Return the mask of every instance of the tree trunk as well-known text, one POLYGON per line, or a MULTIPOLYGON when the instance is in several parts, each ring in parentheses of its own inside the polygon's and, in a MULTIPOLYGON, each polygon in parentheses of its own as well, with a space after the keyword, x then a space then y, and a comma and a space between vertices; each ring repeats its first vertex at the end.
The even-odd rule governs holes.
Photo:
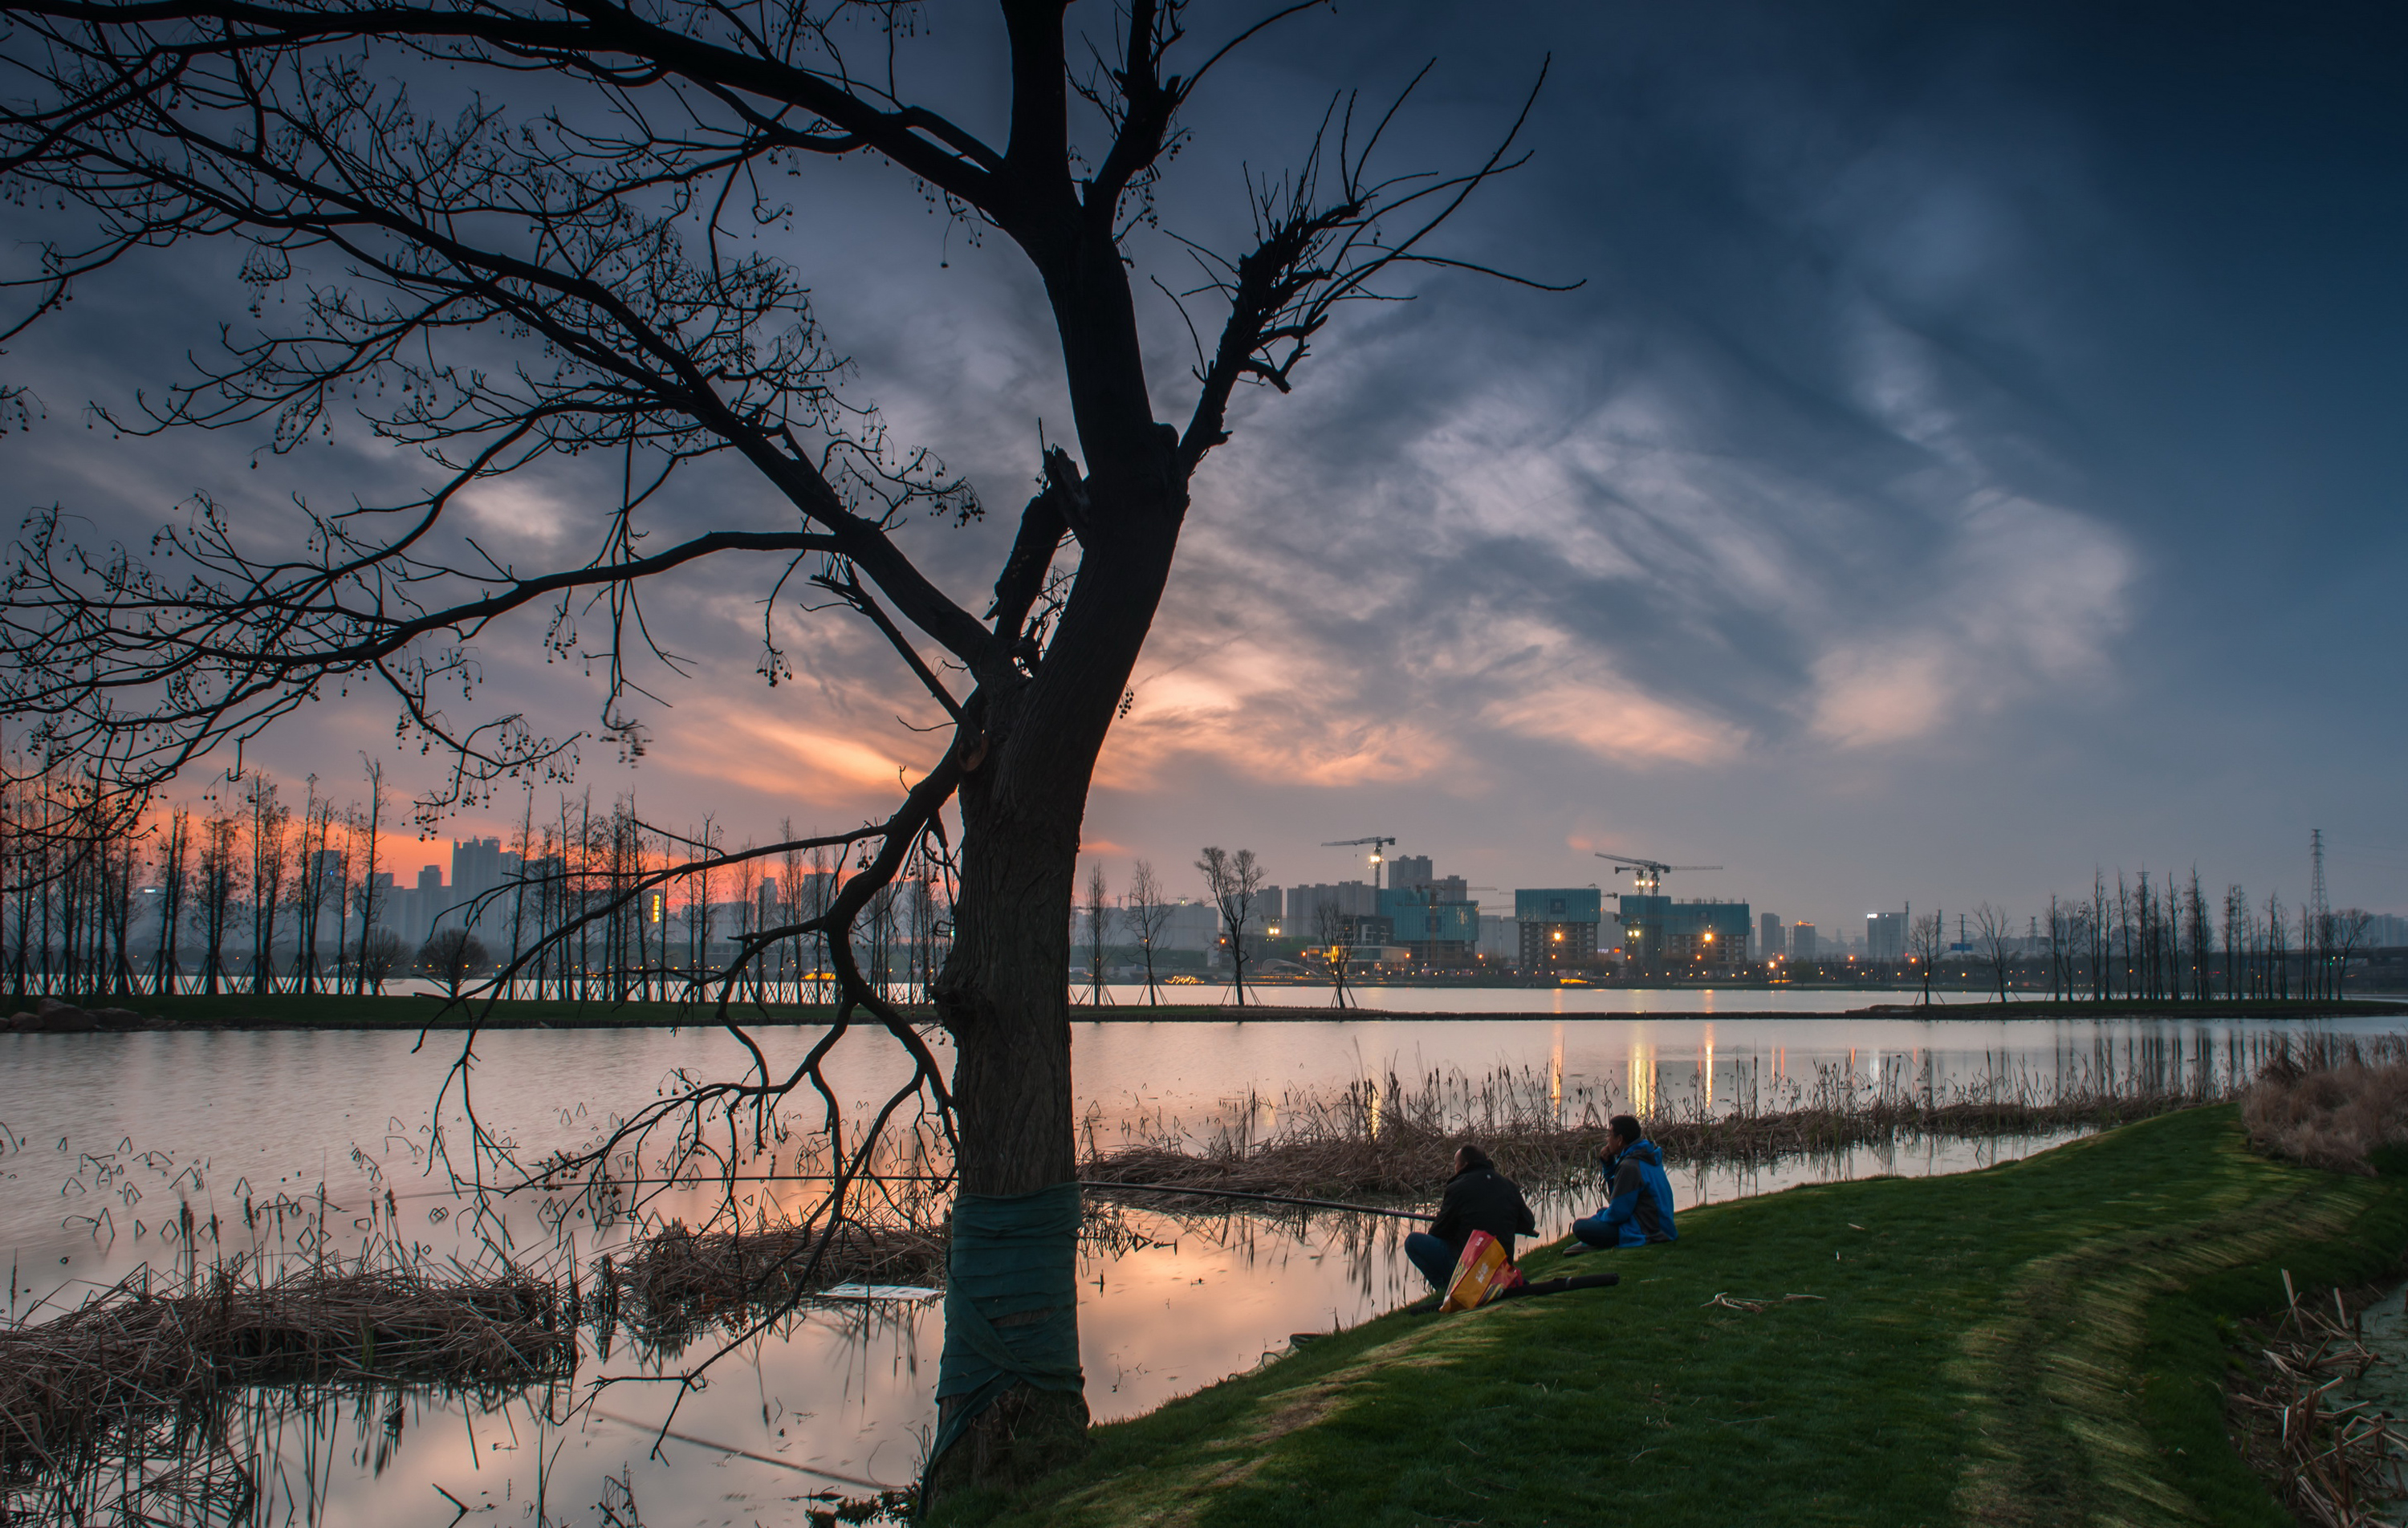
MULTIPOLYGON (((1076 1179, 1068 974, 1080 835, 1092 771, 1166 583, 1186 494, 1173 471, 1148 504, 1107 507, 1096 493, 1094 533, 1050 650, 1035 676, 1007 690, 982 686, 967 712, 984 735, 974 743, 956 798, 964 827, 955 936, 933 997, 956 1050, 953 1080, 962 1194, 1016 1197, 1076 1179)), ((1082 1394, 1022 1384, 1008 1390, 931 1468, 926 1486, 932 1499, 962 1485, 1005 1486, 1053 1467, 1082 1448, 1088 1414, 1082 1394)), ((1075 1276, 1076 1235, 1045 1249, 1066 1275, 1075 1276)), ((944 1401, 939 1425, 960 1403, 944 1401)), ((949 1317, 948 1349, 958 1340, 949 1317)))

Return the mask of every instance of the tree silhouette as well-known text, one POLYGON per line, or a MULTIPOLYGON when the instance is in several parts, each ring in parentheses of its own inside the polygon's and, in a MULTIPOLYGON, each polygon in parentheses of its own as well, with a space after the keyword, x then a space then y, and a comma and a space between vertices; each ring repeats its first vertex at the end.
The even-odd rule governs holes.
MULTIPOLYGON (((1248 174, 1246 248, 1151 242, 1157 179, 1186 138, 1180 113, 1234 48, 1305 5, 1277 9, 1211 50, 1191 44, 1177 0, 1129 0, 1109 37, 1073 38, 1063 0, 1002 0, 1008 55, 955 61, 1007 76, 1000 138, 967 128, 981 81, 954 113, 907 94, 910 56, 931 46, 903 5, 822 0, 552 7, 523 0, 349 6, 337 0, 26 0, 10 5, 17 80, 0 115, 0 166, 17 195, 88 220, 44 248, 13 335, 137 252, 214 242, 236 247, 251 313, 165 388, 95 415, 120 432, 244 428, 263 436, 263 463, 355 428, 423 454, 426 478, 398 501, 307 512, 298 535, 251 535, 253 512, 206 498, 150 549, 79 547, 58 513, 30 523, 9 578, 0 709, 32 722, 40 750, 83 760, 132 807, 180 767, 348 684, 389 689, 406 730, 452 763, 425 813, 566 762, 576 739, 542 735, 519 713, 457 721, 443 705, 479 680, 475 644, 530 616, 553 655, 589 657, 608 680, 597 731, 630 754, 645 747, 629 664, 660 652, 643 624, 648 583, 705 560, 742 559, 765 599, 760 670, 774 684, 793 673, 774 622, 810 598, 867 622, 944 719, 948 746, 885 817, 861 829, 753 850, 838 850, 858 869, 815 915, 743 940, 737 965, 802 934, 821 936, 838 978, 836 1034, 866 1013, 912 1056, 913 1075, 871 1127, 924 1091, 956 1135, 960 1192, 1000 1199, 1071 1183, 1075 1165, 1066 970, 1079 833, 1092 769, 1165 588, 1198 468, 1229 436, 1240 386, 1289 391, 1335 312, 1409 264, 1454 264, 1426 241, 1485 180, 1511 167, 1520 116, 1456 172, 1387 174, 1378 152, 1405 93, 1374 109, 1340 96, 1283 175, 1248 174), (969 522, 984 510, 972 490, 844 392, 844 366, 798 273, 745 235, 794 222, 789 179, 847 157, 884 163, 972 233, 998 233, 1034 269, 1058 338, 1072 434, 1048 448, 981 614, 923 569, 931 521, 969 522), (933 997, 956 1050, 953 1078, 851 954, 854 920, 943 825, 957 808, 955 938, 933 997), (552 564, 525 569, 486 557, 458 526, 463 495, 507 476, 566 480, 580 458, 612 463, 615 489, 552 564), (1196 351, 1174 424, 1160 418, 1137 317, 1138 271, 1167 248, 1196 351), (742 471, 779 506, 698 530, 666 512, 690 470, 709 462, 742 471)), ((1084 1424, 1082 1399, 1021 1384, 980 1425, 967 1466, 976 1474, 1084 1424)), ((813 1064, 698 1088, 630 1119, 638 1134, 682 1107, 767 1107, 800 1090, 839 1108, 813 1064)), ((574 940, 696 863, 641 867, 559 933, 574 940)), ((373 884, 361 908, 360 982, 378 980, 373 884)), ((862 1147, 839 1164, 825 1212, 839 1216, 862 1147)))
POLYGON ((416 964, 425 975, 442 983, 448 993, 456 997, 471 974, 492 969, 492 958, 482 943, 465 928, 440 928, 427 939, 416 956, 416 964))

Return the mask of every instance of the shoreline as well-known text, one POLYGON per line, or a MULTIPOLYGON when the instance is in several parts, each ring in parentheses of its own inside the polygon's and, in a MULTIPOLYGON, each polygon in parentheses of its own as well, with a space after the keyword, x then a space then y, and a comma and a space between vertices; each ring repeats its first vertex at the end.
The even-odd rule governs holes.
MULTIPOLYGON (((652 1003, 580 1005, 551 1000, 510 1002, 481 1017, 426 995, 229 994, 112 999, 87 1008, 45 997, 33 1008, 0 1016, 0 1034, 44 1034, 253 1031, 391 1032, 541 1029, 556 1030, 722 1027, 711 1007, 652 1003)), ((2071 1002, 2037 998, 2026 1001, 1932 1004, 1878 1001, 1849 1009, 1676 1009, 1564 1012, 1550 1009, 1408 1011, 1370 1007, 1193 1005, 1070 1009, 1072 1023, 1585 1022, 1702 1019, 1721 1022, 1823 1021, 1862 1019, 1921 1021, 2136 1019, 2218 1021, 2258 1019, 2307 1021, 2351 1017, 2408 1015, 2408 1002, 2397 999, 2071 1002)), ((826 1022, 827 1006, 767 1007, 731 1007, 729 1019, 748 1028, 798 1027, 826 1022)), ((933 1022, 933 1010, 915 1007, 906 1012, 933 1022)))
POLYGON ((2394 1278, 2408 1229, 2408 1190, 2401 1178, 2329 1172, 2259 1155, 2229 1103, 2160 1116, 1984 1170, 1931 1178, 1865 1178, 1680 1209, 1677 1242, 1565 1262, 1560 1241, 1524 1253, 1528 1278, 1612 1270, 1619 1286, 1433 1318, 1423 1303, 1326 1335, 1138 1417, 1089 1430, 1084 1454, 1037 1478, 940 1504, 930 1520, 943 1528, 1125 1528, 1196 1520, 1299 1528, 1338 1521, 1461 1521, 1467 1500, 1489 1524, 1598 1521, 1598 1506, 1644 1492, 1647 1521, 1671 1528, 1757 1521, 1952 1522, 1993 1517, 1981 1504, 2046 1502, 2044 1520, 2285 1524, 2292 1520, 2229 1437, 2226 1385, 2249 1339, 2238 1323, 2282 1309, 2287 1286, 2311 1305, 2394 1278))

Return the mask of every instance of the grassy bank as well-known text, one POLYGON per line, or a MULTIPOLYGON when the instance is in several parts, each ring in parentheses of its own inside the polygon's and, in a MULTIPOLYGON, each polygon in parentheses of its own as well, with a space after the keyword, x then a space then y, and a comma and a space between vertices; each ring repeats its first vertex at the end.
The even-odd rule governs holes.
POLYGON ((1550 1250, 1524 1260, 1532 1278, 1607 1267, 1623 1273, 1624 1285, 1446 1318, 1395 1314, 1129 1422, 1096 1430, 1092 1457, 1011 1500, 957 1501, 939 1521, 996 1524, 1585 1523, 1622 1518, 1661 1523, 2198 1522, 2281 1524, 2288 1521, 2227 1441, 2222 1384, 2232 1321, 2281 1304, 2283 1268, 2302 1285, 2358 1284, 2392 1272, 2408 1244, 2408 1180, 2344 1176, 2272 1162, 2249 1150, 2230 1105, 2163 1116, 1979 1174, 1814 1186, 1685 1213, 1678 1245, 1570 1261, 1550 1250))
MULTIPOLYGON (((440 998, 421 995, 273 994, 222 993, 93 999, 93 1007, 122 1007, 177 1028, 465 1029, 482 1006, 447 1010, 440 998)), ((2183 1019, 2310 1019, 2333 1016, 2408 1013, 2408 1003, 2354 1000, 2344 1004, 2267 1000, 2237 1003, 2068 1003, 1949 1004, 1911 1010, 1873 1005, 1852 1012, 1891 1018, 1983 1019, 2103 1018, 2138 1015, 2183 1019)), ((1505 1012, 1420 1012, 1251 1006, 1243 1007, 1197 1003, 1143 1007, 1073 1007, 1074 1020, 1093 1021, 1485 1021, 1626 1020, 1638 1015, 1608 1013, 1505 1012)), ((503 1002, 477 1021, 489 1028, 657 1028, 716 1022, 712 1005, 597 1001, 582 1004, 549 1000, 503 1002)), ((738 1004, 732 1011, 738 1022, 760 1025, 824 1023, 832 1010, 823 1006, 738 1004)), ((1762 1010, 1699 1014, 1656 1013, 1655 1019, 1712 1018, 1717 1022, 1849 1017, 1827 1010, 1762 1010)), ((0 998, 0 1020, 20 1005, 0 998)))

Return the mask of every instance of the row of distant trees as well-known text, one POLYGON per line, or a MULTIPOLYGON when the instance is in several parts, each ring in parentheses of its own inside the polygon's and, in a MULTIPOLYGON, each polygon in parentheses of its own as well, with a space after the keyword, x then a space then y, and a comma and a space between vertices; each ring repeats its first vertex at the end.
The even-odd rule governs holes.
MULTIPOLYGON (((1164 935, 1173 912, 1166 891, 1150 860, 1136 860, 1126 892, 1115 899, 1101 864, 1092 864, 1076 908, 1081 919, 1091 1004, 1105 1003, 1105 968, 1109 950, 1134 944, 1143 967, 1145 1002, 1159 1004, 1164 935), (1126 937, 1116 941, 1112 936, 1116 923, 1126 937)), ((1246 937, 1267 874, 1253 850, 1228 851, 1217 846, 1206 846, 1195 864, 1223 929, 1232 964, 1236 1006, 1245 1007, 1246 968, 1254 954, 1246 937)))
POLYGON ((1959 919, 1957 928, 1970 938, 1952 938, 1943 910, 1909 917, 1906 954, 1919 971, 1927 998, 1942 961, 1962 942, 2002 1000, 2015 980, 2044 987, 2051 997, 2066 1000, 2325 999, 2339 996, 2349 962, 2365 950, 2373 915, 2360 908, 2329 909, 2306 902, 2286 905, 2278 893, 2256 902, 2238 882, 2211 898, 2195 869, 2186 878, 2116 875, 2112 889, 2102 871, 2096 871, 2086 897, 2051 896, 2045 916, 2018 921, 1987 901, 1959 919))
MULTIPOLYGON (((740 973, 735 996, 753 1001, 821 1001, 832 981, 823 934, 764 939, 765 932, 824 915, 848 871, 838 852, 826 846, 765 856, 730 845, 712 820, 680 834, 647 824, 629 797, 598 809, 589 795, 562 795, 540 821, 530 792, 509 847, 522 868, 450 915, 418 946, 394 933, 381 845, 394 804, 373 762, 356 799, 336 799, 308 776, 297 802, 266 772, 250 769, 190 802, 118 821, 73 770, 25 771, 0 788, 0 983, 20 1001, 40 993, 114 998, 178 992, 371 992, 412 968, 457 992, 508 966, 512 995, 581 1002, 690 999, 728 948, 763 947, 740 973)), ((952 876, 938 855, 923 850, 871 899, 856 927, 860 962, 906 1001, 925 998, 951 932, 952 876)))

